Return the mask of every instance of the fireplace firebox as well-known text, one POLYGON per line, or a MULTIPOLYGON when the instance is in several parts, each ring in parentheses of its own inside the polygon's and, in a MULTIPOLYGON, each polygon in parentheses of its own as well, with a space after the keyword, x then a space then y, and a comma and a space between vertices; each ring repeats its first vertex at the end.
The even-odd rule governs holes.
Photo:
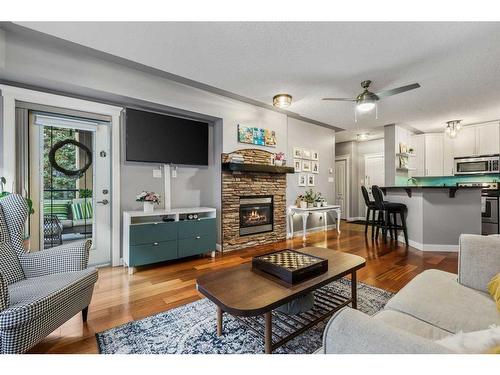
POLYGON ((239 204, 239 230, 240 236, 255 234, 273 231, 273 196, 248 196, 246 197, 240 197, 239 204))

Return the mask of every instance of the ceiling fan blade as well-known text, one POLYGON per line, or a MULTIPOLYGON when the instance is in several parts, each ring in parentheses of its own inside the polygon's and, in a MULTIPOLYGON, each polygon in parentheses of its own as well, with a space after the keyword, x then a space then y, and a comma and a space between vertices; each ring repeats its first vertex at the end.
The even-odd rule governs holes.
POLYGON ((421 87, 418 83, 413 83, 415 84, 412 84, 388 90, 386 90, 376 93, 376 94, 379 98, 379 99, 390 96, 402 93, 411 90, 421 87))
POLYGON ((350 98, 322 98, 322 100, 333 101, 356 101, 356 99, 350 98))

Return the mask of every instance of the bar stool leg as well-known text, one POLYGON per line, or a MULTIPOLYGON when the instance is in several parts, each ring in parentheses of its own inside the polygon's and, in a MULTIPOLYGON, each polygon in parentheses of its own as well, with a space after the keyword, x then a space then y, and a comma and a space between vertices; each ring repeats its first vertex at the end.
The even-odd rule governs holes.
POLYGON ((385 226, 385 231, 384 238, 384 242, 387 242, 387 237, 390 233, 391 228, 390 213, 387 209, 385 212, 384 210, 385 226))
POLYGON ((396 242, 398 238, 398 229, 397 218, 397 214, 395 211, 393 214, 393 224, 394 238, 396 242))
POLYGON ((372 232, 371 236, 373 240, 375 238, 375 234, 376 218, 378 212, 375 208, 372 212, 372 218, 371 222, 372 232))
POLYGON ((369 222, 370 213, 371 209, 369 208, 367 208, 367 211, 365 225, 365 237, 367 234, 369 222))
POLYGON ((378 210, 377 213, 376 228, 375 239, 378 240, 380 227, 381 221, 381 210, 378 210))
POLYGON ((406 246, 408 246, 409 245, 408 240, 407 225, 406 227, 405 213, 403 210, 400 214, 402 224, 403 228, 404 235, 406 246))

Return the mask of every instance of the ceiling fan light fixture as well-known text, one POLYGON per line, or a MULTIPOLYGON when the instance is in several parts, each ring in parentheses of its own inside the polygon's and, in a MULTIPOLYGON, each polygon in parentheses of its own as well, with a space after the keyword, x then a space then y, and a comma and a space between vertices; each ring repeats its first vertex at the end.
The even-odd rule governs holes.
POLYGON ((292 102, 292 96, 288 94, 278 94, 273 97, 273 106, 277 107, 278 108, 285 108, 290 106, 292 102))
POLYGON ((366 132, 364 133, 357 134, 356 139, 357 137, 357 141, 364 141, 368 140, 369 134, 371 133, 366 132))
POLYGON ((356 107, 360 112, 368 112, 374 109, 376 105, 377 104, 373 101, 362 101, 364 102, 359 102, 356 107))

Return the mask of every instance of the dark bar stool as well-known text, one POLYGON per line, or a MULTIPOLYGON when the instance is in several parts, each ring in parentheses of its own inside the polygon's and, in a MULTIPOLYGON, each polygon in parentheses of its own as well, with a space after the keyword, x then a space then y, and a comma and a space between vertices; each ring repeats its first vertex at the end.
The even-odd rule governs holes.
POLYGON ((382 229, 382 233, 385 241, 386 241, 388 231, 395 240, 397 240, 397 236, 398 229, 402 229, 404 233, 405 242, 408 247, 408 238, 405 214, 407 210, 407 205, 400 203, 392 203, 383 200, 383 192, 378 186, 374 185, 372 188, 372 192, 376 209, 379 210, 378 219, 376 223, 377 230, 376 231, 376 239, 378 239, 379 229, 382 229), (401 225, 397 225, 397 214, 400 214, 401 225), (392 220, 390 219, 392 214, 392 220))
POLYGON ((373 239, 375 235, 376 215, 378 210, 374 201, 370 201, 369 194, 365 186, 361 186, 362 193, 365 203, 367 207, 367 211, 365 225, 365 235, 367 234, 368 226, 371 225, 372 229, 372 237, 373 239), (372 213, 372 218, 370 221, 370 213, 372 213))

